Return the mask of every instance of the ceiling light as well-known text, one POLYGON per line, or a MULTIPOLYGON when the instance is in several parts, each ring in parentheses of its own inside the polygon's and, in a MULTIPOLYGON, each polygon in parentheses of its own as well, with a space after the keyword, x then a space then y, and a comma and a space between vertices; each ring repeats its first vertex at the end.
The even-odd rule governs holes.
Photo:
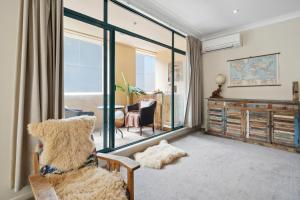
POLYGON ((239 11, 239 9, 234 9, 233 12, 233 14, 237 14, 239 11))

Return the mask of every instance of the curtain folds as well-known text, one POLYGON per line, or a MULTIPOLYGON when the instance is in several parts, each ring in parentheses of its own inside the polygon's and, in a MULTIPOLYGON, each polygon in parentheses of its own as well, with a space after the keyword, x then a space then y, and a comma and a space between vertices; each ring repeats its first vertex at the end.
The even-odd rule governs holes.
POLYGON ((63 0, 21 0, 20 17, 19 38, 18 55, 18 67, 17 92, 16 96, 17 102, 15 113, 15 130, 13 134, 12 157, 12 187, 17 191, 27 184, 27 178, 30 173, 32 168, 31 163, 31 153, 36 142, 27 134, 27 124, 33 122, 37 122, 52 118, 61 118, 63 114, 63 0))
POLYGON ((201 52, 202 48, 202 45, 200 40, 191 36, 188 36, 187 39, 187 71, 188 69, 187 78, 189 88, 188 93, 187 104, 185 115, 185 126, 192 128, 200 128, 202 124, 202 111, 203 87, 202 80, 203 82, 202 75, 202 56, 201 52))

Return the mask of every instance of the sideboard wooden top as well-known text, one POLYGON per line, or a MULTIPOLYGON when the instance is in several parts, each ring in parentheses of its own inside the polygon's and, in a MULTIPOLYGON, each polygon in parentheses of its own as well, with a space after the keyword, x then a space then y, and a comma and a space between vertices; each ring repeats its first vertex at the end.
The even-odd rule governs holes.
POLYGON ((235 102, 252 103, 264 103, 281 104, 285 104, 296 105, 300 104, 300 100, 299 102, 294 102, 290 100, 275 100, 259 99, 247 99, 231 98, 206 98, 210 101, 216 101, 235 102))

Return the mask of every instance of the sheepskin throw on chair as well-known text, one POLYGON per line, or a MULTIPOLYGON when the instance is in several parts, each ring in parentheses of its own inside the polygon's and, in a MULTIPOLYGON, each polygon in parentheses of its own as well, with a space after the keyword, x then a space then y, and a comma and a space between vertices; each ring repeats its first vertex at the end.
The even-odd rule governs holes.
POLYGON ((78 200, 82 199, 89 200, 127 200, 126 190, 126 186, 120 174, 116 172, 110 172, 104 169, 98 167, 97 158, 93 159, 95 146, 91 139, 91 135, 93 131, 96 117, 92 116, 80 116, 71 118, 59 120, 49 120, 39 123, 33 123, 28 126, 29 133, 34 136, 39 138, 43 144, 42 152, 40 156, 41 172, 47 178, 49 183, 53 186, 56 193, 61 200, 78 200))

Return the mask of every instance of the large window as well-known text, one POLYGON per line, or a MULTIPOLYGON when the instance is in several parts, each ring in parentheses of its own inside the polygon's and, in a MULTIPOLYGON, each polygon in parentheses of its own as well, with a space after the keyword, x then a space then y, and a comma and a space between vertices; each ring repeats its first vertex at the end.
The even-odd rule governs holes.
POLYGON ((147 92, 151 92, 155 90, 155 67, 156 63, 155 56, 143 53, 137 52, 136 57, 136 86, 141 89, 147 92))
POLYGON ((183 35, 169 27, 115 0, 91 0, 87 1, 71 0, 65 0, 64 27, 65 34, 64 43, 65 56, 64 61, 65 117, 87 114, 96 116, 96 121, 93 138, 97 150, 106 152, 150 138, 182 127, 186 103, 186 97, 185 74, 186 70, 185 59, 186 43, 183 35), (148 112, 136 112, 142 107, 148 112), (132 120, 124 120, 130 115, 132 120), (139 106, 128 106, 139 103, 139 106), (137 119, 145 119, 141 121, 133 121, 137 119))
POLYGON ((64 36, 64 83, 65 83, 64 87, 65 93, 98 93, 102 92, 102 56, 102 47, 99 42, 100 41, 95 40, 93 41, 82 38, 81 39, 68 37, 64 36))

